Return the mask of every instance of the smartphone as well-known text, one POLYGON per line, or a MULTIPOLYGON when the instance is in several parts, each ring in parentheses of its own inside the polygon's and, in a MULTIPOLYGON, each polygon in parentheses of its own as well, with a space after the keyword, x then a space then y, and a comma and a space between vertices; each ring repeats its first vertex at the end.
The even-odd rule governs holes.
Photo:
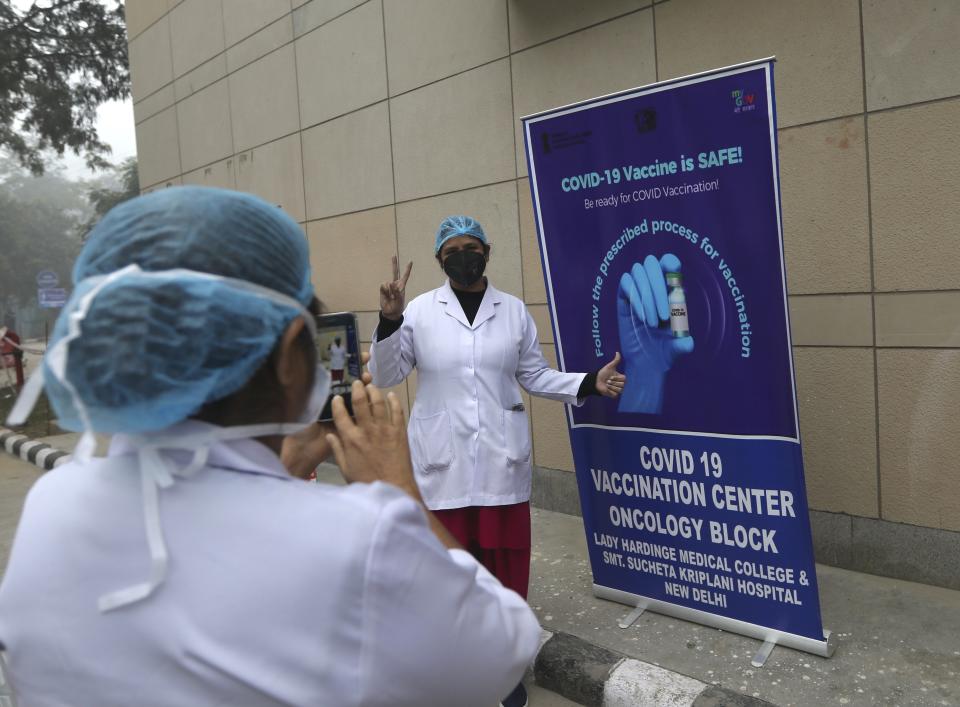
POLYGON ((343 396, 348 413, 353 416, 350 392, 352 382, 361 378, 361 363, 357 321, 356 316, 348 311, 328 314, 315 315, 317 334, 316 342, 318 363, 326 368, 331 378, 330 393, 318 420, 323 422, 332 420, 332 401, 334 396, 339 395, 343 396))

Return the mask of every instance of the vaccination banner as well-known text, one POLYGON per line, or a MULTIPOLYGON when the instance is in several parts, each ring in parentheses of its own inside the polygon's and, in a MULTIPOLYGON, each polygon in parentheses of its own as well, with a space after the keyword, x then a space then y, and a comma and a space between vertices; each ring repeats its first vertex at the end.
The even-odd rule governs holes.
POLYGON ((772 59, 667 82, 523 118, 531 188, 560 367, 568 371, 596 371, 621 351, 627 384, 619 401, 594 396, 567 412, 596 594, 825 655, 828 647, 821 621, 802 463, 788 317, 781 227, 772 59))

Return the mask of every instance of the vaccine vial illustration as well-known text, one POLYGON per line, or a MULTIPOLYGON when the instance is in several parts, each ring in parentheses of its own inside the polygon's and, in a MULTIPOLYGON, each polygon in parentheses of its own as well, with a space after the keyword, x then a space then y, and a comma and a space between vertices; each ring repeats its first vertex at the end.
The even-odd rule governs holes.
POLYGON ((680 338, 689 336, 688 314, 682 275, 676 272, 668 272, 665 277, 668 288, 668 302, 670 310, 670 327, 674 338, 680 338))

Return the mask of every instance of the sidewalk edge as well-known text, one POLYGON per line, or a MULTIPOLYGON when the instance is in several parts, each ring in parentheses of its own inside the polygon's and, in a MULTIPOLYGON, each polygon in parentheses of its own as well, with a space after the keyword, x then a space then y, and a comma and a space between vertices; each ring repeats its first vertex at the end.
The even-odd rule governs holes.
POLYGON ((661 707, 770 707, 769 702, 715 685, 711 685, 679 673, 607 649, 570 634, 555 631, 542 645, 534 664, 534 675, 537 685, 587 707, 626 707, 643 704, 655 704, 661 707))
POLYGON ((4 427, 0 427, 0 446, 5 451, 29 463, 33 464, 43 470, 48 471, 68 461, 72 454, 41 441, 31 439, 25 435, 4 427))

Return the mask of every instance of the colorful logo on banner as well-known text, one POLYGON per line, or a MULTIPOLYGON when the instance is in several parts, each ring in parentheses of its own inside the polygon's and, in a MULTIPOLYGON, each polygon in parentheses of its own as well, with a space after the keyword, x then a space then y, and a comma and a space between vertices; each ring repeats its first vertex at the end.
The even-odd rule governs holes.
POLYGON ((757 96, 753 93, 747 93, 742 90, 738 89, 731 92, 731 96, 733 97, 735 106, 734 113, 738 113, 746 111, 751 111, 756 109, 755 100, 757 96))
POLYGON ((827 653, 821 620, 800 447, 783 262, 771 62, 766 62, 664 83, 523 119, 532 194, 561 368, 572 371, 596 370, 620 350, 628 383, 619 401, 593 397, 567 413, 596 590, 599 594, 760 637, 778 634, 780 642, 827 653))

